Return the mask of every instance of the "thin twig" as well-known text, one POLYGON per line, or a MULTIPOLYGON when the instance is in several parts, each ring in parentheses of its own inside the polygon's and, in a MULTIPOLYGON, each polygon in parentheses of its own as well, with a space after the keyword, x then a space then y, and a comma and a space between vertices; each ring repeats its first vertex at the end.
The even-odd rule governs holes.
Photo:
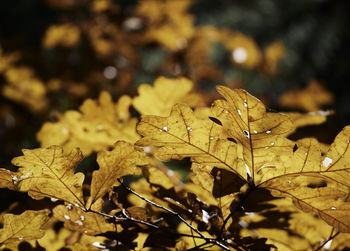
POLYGON ((189 223, 180 215, 176 212, 157 204, 154 202, 140 195, 134 191, 129 187, 124 184, 121 180, 122 179, 118 179, 118 181, 126 190, 135 195, 141 199, 145 201, 149 204, 161 209, 167 212, 176 216, 177 217, 185 224, 196 233, 203 239, 207 242, 210 243, 214 243, 222 248, 226 250, 229 250, 229 248, 223 244, 218 241, 217 239, 213 239, 205 237, 200 231, 195 228, 189 223))
POLYGON ((136 219, 127 215, 126 211, 123 207, 122 209, 122 213, 125 217, 131 221, 133 221, 133 222, 142 224, 152 227, 156 229, 159 229, 159 226, 155 225, 154 224, 139 220, 136 219))
POLYGON ((333 239, 338 235, 341 233, 339 232, 335 233, 332 237, 332 234, 334 229, 333 228, 330 236, 328 239, 329 240, 327 240, 317 248, 313 251, 316 251, 321 250, 327 243, 333 239))

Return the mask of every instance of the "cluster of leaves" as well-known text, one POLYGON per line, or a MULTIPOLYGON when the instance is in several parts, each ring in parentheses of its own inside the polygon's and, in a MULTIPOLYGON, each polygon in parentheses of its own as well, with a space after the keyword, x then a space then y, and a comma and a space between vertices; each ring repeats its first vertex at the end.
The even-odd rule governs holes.
POLYGON ((115 104, 107 92, 102 92, 98 100, 87 99, 78 111, 66 111, 56 123, 46 122, 37 135, 43 148, 23 150, 23 155, 13 159, 12 164, 20 168, 12 171, 0 168, 0 187, 28 194, 31 198, 38 201, 35 210, 24 209, 15 203, 2 214, 3 227, 0 231, 1 248, 17 249, 26 245, 57 250, 64 247, 73 250, 120 250, 124 249, 149 250, 156 248, 164 250, 268 250, 277 248, 281 250, 319 250, 323 248, 335 250, 346 248, 350 238, 349 161, 350 127, 346 127, 340 132, 331 145, 325 145, 312 138, 305 138, 295 141, 288 138, 298 127, 321 124, 331 112, 295 113, 283 113, 269 112, 261 101, 244 90, 217 86, 217 90, 223 98, 215 100, 210 108, 202 106, 203 96, 192 91, 193 85, 187 78, 170 79, 159 77, 153 85, 141 85, 138 89, 139 95, 133 98, 124 95, 115 104), (97 153, 98 170, 85 170, 78 164, 93 152, 97 153), (183 170, 189 169, 185 178, 163 163, 183 159, 183 170), (140 119, 133 118, 129 111, 131 105, 142 115, 140 119))

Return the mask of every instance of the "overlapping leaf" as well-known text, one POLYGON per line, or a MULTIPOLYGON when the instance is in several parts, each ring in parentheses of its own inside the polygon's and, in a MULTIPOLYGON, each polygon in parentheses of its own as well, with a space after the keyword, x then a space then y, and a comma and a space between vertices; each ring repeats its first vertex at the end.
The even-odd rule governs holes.
MULTIPOLYGON (((53 210, 54 217, 58 219, 64 223, 66 228, 83 233, 89 235, 94 235, 104 233, 108 231, 115 231, 114 224, 106 222, 106 218, 104 216, 91 212, 85 212, 79 208, 78 208, 71 204, 67 204, 65 205, 60 205, 56 206, 53 210)), ((92 209, 98 212, 102 211, 102 207, 103 201, 98 199, 98 202, 93 205, 92 209)))
POLYGON ((59 121, 54 123, 50 122, 45 123, 37 135, 37 137, 43 147, 54 145, 61 145, 67 153, 78 146, 86 156, 93 151, 102 151, 113 145, 118 140, 124 140, 133 142, 139 138, 135 130, 137 120, 134 118, 130 118, 130 114, 128 110, 131 103, 130 97, 126 96, 122 96, 117 103, 113 103, 112 97, 106 92, 102 92, 99 97, 98 102, 90 99, 86 100, 80 108, 81 112, 70 110, 59 117, 59 121))
POLYGON ((179 159, 186 157, 191 157, 192 161, 199 163, 226 169, 233 171, 236 169, 236 143, 227 140, 221 126, 217 124, 209 119, 199 119, 195 117, 191 108, 185 104, 178 104, 173 107, 170 117, 148 116, 142 116, 141 121, 137 127, 138 132, 144 137, 136 143, 141 146, 153 146, 162 147, 156 152, 156 156, 162 160, 179 159))
POLYGON ((141 170, 138 166, 144 165, 148 164, 148 160, 144 152, 137 151, 132 144, 123 141, 119 141, 114 145, 114 149, 111 151, 98 152, 97 161, 101 169, 93 172, 93 176, 91 184, 91 193, 90 200, 88 204, 92 204, 97 200, 103 196, 104 196, 107 191, 110 190, 117 181, 117 179, 123 176, 128 175, 134 175, 141 174, 141 170))
POLYGON ((284 157, 288 158, 290 152, 293 146, 292 142, 283 136, 294 130, 293 124, 289 117, 285 115, 277 113, 267 113, 265 107, 262 102, 243 90, 232 90, 222 86, 217 87, 219 93, 227 100, 217 100, 213 105, 214 112, 223 124, 223 126, 229 137, 233 138, 237 143, 237 157, 240 164, 237 170, 240 175, 246 178, 246 173, 249 180, 256 184, 269 177, 266 176, 262 177, 260 173, 263 168, 269 169, 268 176, 272 177, 284 172, 290 163, 284 157))
POLYGON ((303 139, 296 143, 298 148, 294 153, 292 162, 293 164, 285 175, 279 176, 264 182, 260 186, 271 190, 275 195, 286 196, 292 198, 297 207, 307 212, 312 212, 317 214, 326 222, 342 232, 350 232, 350 168, 349 164, 350 152, 349 150, 350 130, 349 126, 343 129, 338 135, 326 154, 322 156, 316 140, 308 139, 303 139))
POLYGON ((139 95, 133 99, 133 105, 137 111, 138 111, 143 115, 147 115, 168 116, 171 110, 173 105, 177 103, 184 103, 188 104, 193 107, 197 105, 201 100, 199 94, 194 93, 190 93, 193 87, 193 83, 188 79, 184 78, 170 79, 164 77, 160 77, 155 80, 154 87, 148 84, 144 84, 140 85, 138 89, 139 95))
POLYGON ((80 173, 74 174, 74 170, 78 164, 83 158, 81 151, 77 149, 73 150, 68 154, 64 154, 62 148, 57 146, 53 146, 48 148, 39 148, 31 150, 23 150, 23 156, 16 157, 12 161, 13 164, 21 167, 12 177, 13 182, 19 191, 26 192, 34 199, 41 199, 45 197, 63 200, 84 207, 84 202, 82 188, 82 184, 84 180, 84 174, 80 173))
POLYGON ((44 231, 41 230, 42 226, 48 221, 49 210, 44 210, 36 211, 28 210, 20 215, 6 214, 3 217, 4 222, 3 227, 0 231, 0 247, 3 248, 4 246, 8 248, 16 248, 18 244, 22 241, 29 241, 39 239, 44 235, 44 231))

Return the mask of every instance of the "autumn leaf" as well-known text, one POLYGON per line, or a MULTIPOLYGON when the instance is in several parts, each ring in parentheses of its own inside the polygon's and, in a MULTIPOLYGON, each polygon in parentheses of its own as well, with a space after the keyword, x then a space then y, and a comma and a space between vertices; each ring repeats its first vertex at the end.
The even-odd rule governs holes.
POLYGON ((106 192, 110 190, 117 181, 117 179, 123 176, 128 175, 141 175, 141 169, 137 166, 143 166, 148 164, 148 159, 143 151, 142 152, 138 151, 134 148, 132 144, 123 141, 119 141, 114 145, 114 149, 110 151, 99 152, 97 157, 97 161, 99 165, 99 170, 93 172, 92 176, 91 189, 91 195, 89 200, 88 205, 91 205, 97 200, 106 194, 106 192))
POLYGON ((222 130, 222 127, 209 119, 199 119, 195 117, 191 108, 185 104, 178 104, 173 107, 170 117, 162 117, 149 115, 141 117, 141 121, 137 127, 137 131, 144 137, 135 144, 142 146, 154 146, 161 147, 155 154, 160 160, 164 161, 172 159, 181 159, 190 156, 193 162, 214 166, 230 170, 235 172, 236 160, 236 144, 226 139, 225 134, 222 130))
POLYGON ((15 190, 16 188, 14 184, 13 183, 13 177, 14 173, 9 170, 1 168, 0 169, 0 188, 7 188, 11 190, 15 190))
POLYGON ((316 125, 324 123, 326 121, 327 117, 333 114, 333 111, 319 111, 317 112, 302 113, 294 112, 282 113, 288 116, 293 122, 295 130, 289 132, 288 134, 292 133, 298 128, 306 126, 316 125))
MULTIPOLYGON (((63 222, 64 222, 65 227, 71 230, 76 231, 89 235, 95 235, 115 230, 114 225, 111 223, 106 222, 106 217, 92 212, 84 212, 81 208, 77 207, 70 203, 65 204, 67 205, 60 205, 56 206, 53 210, 54 217, 63 222)), ((102 207, 103 201, 99 200, 93 205, 92 210, 98 212, 102 211, 102 207)))
POLYGON ((322 85, 322 84, 315 80, 311 80, 308 84, 304 89, 300 89, 292 90, 280 96, 279 101, 280 105, 284 107, 295 109, 301 109, 310 112, 314 112, 320 110, 322 106, 331 104, 333 102, 334 98, 333 94, 327 90, 322 85))
POLYGON ((135 130, 137 119, 131 118, 128 110, 131 103, 130 97, 126 96, 122 96, 117 103, 113 103, 112 97, 106 92, 102 92, 97 101, 90 99, 85 100, 80 109, 81 112, 70 110, 61 116, 59 116, 59 122, 46 122, 36 136, 41 143, 42 147, 47 147, 51 145, 61 145, 67 153, 78 146, 84 155, 88 155, 93 151, 102 151, 113 145, 118 140, 124 140, 133 142, 139 138, 135 130))
POLYGON ((29 241, 39 239, 44 235, 44 231, 41 230, 42 226, 48 221, 49 217, 48 218, 49 210, 44 210, 36 211, 28 210, 20 215, 8 214, 3 215, 3 227, 0 231, 0 242, 1 248, 5 247, 10 248, 16 248, 19 243, 23 241, 29 241))
POLYGON ((64 154, 62 148, 57 146, 52 146, 48 148, 39 148, 30 150, 26 149, 22 150, 23 156, 16 157, 12 161, 13 164, 21 167, 12 177, 12 181, 19 191, 26 192, 34 199, 41 199, 46 197, 58 199, 84 207, 84 202, 82 188, 82 184, 84 180, 84 174, 80 173, 74 173, 75 168, 83 158, 81 151, 77 149, 72 151, 68 154, 64 154))
POLYGON ((143 84, 138 87, 139 96, 136 96, 132 101, 135 108, 140 114, 145 115, 149 115, 168 116, 171 110, 172 106, 178 103, 186 103, 193 107, 197 105, 201 100, 200 96, 197 94, 190 93, 193 87, 193 83, 189 79, 183 78, 171 79, 163 77, 160 77, 155 80, 154 86, 147 84, 143 84))
POLYGON ((306 212, 311 212, 319 215, 324 221, 333 226, 340 232, 350 232, 350 205, 349 194, 350 190, 349 173, 350 168, 348 165, 350 154, 349 148, 350 136, 350 127, 348 126, 341 131, 336 138, 326 154, 322 156, 317 141, 313 139, 305 139, 298 141, 296 145, 298 149, 294 153, 292 161, 293 164, 289 170, 285 170, 285 174, 266 181, 259 185, 272 191, 275 196, 286 196, 291 198, 297 207, 306 212))
POLYGON ((240 89, 232 90, 226 87, 218 86, 217 89, 226 100, 216 100, 213 105, 213 110, 217 117, 222 123, 224 129, 229 137, 234 139, 237 143, 236 145, 237 149, 236 153, 238 162, 236 171, 243 177, 247 177, 247 181, 257 184, 263 180, 268 178, 266 175, 272 177, 277 175, 281 172, 290 164, 287 160, 293 146, 292 142, 283 136, 288 135, 294 128, 292 121, 288 116, 278 113, 267 112, 263 103, 245 91, 240 89), (269 172, 263 177, 260 173, 263 168, 268 169, 269 172), (286 155, 286 162, 284 159, 286 155))

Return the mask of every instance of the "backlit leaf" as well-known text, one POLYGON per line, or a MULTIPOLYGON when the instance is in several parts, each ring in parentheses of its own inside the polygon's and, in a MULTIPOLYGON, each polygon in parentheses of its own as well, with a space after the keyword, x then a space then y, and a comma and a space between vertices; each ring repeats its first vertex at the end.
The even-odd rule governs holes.
POLYGON ((143 84, 139 86, 138 91, 139 95, 133 99, 133 105, 137 111, 138 111, 143 115, 149 115, 168 116, 171 110, 173 105, 177 103, 186 103, 193 107, 197 105, 200 101, 200 97, 198 94, 194 94, 190 93, 193 87, 193 83, 189 79, 183 78, 171 79, 163 77, 160 77, 155 80, 154 86, 147 84, 143 84))
POLYGON ((260 173, 262 169, 269 169, 270 176, 274 176, 283 171, 290 163, 284 160, 284 156, 288 157, 290 151, 293 146, 291 141, 283 137, 293 131, 294 127, 292 121, 288 116, 277 113, 267 113, 263 103, 245 91, 240 89, 232 90, 222 86, 216 88, 223 97, 227 100, 218 100, 214 102, 213 109, 222 123, 227 134, 237 142, 237 157, 239 161, 238 167, 236 171, 243 177, 248 177, 248 180, 257 184, 268 177, 262 177, 260 173))
POLYGON ((26 149, 22 150, 24 155, 17 157, 12 160, 13 164, 21 167, 12 177, 13 182, 19 191, 26 192, 34 199, 41 199, 45 197, 53 198, 63 200, 84 207, 84 202, 82 190, 82 185, 84 178, 84 174, 80 173, 74 174, 74 170, 78 164, 83 158, 81 151, 77 149, 73 150, 68 154, 64 154, 62 148, 57 146, 53 146, 48 148, 39 148, 30 150, 26 149))
POLYGON ((112 97, 106 92, 102 92, 97 101, 91 99, 87 99, 80 108, 81 112, 70 110, 59 117, 59 121, 54 123, 50 122, 45 123, 36 136, 41 143, 42 147, 46 147, 52 145, 61 145, 67 153, 75 148, 79 147, 85 156, 94 151, 102 151, 113 145, 118 140, 124 140, 133 142, 139 138, 135 131, 137 119, 130 118, 130 114, 128 110, 131 103, 130 97, 126 96, 122 96, 117 103, 113 103, 112 97))
POLYGON ((291 198, 297 207, 306 212, 312 212, 319 215, 324 221, 333 226, 339 231, 344 232, 350 232, 350 182, 349 175, 350 167, 348 166, 350 155, 349 147, 350 133, 350 126, 343 129, 335 139, 325 156, 322 157, 316 140, 308 139, 304 139, 297 142, 298 149, 295 152, 292 160, 293 164, 290 169, 285 174, 266 181, 259 185, 270 190, 277 196, 286 196, 291 198))
POLYGON ((162 147, 155 153, 159 159, 164 161, 172 159, 181 159, 187 157, 191 157, 192 162, 200 163, 206 165, 214 166, 230 170, 235 172, 236 160, 236 144, 226 139, 225 134, 222 130, 222 127, 215 122, 208 119, 199 119, 195 117, 191 108, 185 104, 178 104, 173 107, 170 117, 162 117, 150 115, 146 116, 142 116, 141 121, 137 127, 138 132, 144 137, 136 143, 141 146, 157 146, 162 147))
POLYGON ((41 230, 42 226, 49 220, 48 214, 50 213, 49 210, 44 210, 36 211, 28 210, 20 215, 9 214, 5 214, 3 217, 4 222, 3 227, 0 231, 0 246, 4 247, 4 245, 8 248, 15 248, 19 243, 23 241, 27 241, 39 239, 44 235, 44 231, 41 230))
POLYGON ((117 181, 117 179, 123 176, 128 175, 137 175, 141 174, 141 170, 138 166, 144 165, 148 164, 147 158, 144 152, 137 151, 132 144, 123 141, 119 141, 114 145, 114 149, 110 151, 99 152, 97 157, 97 161, 99 165, 99 170, 93 172, 91 186, 91 196, 90 200, 92 204, 98 199, 105 195, 107 191, 109 191, 117 181))
MULTIPOLYGON (((65 227, 71 230, 77 231, 89 235, 94 235, 104 233, 108 231, 115 231, 114 224, 106 222, 106 217, 97 214, 92 212, 85 212, 79 208, 69 203, 65 205, 60 205, 56 206, 53 210, 54 217, 63 222, 64 222, 65 227)), ((99 199, 98 203, 95 203, 92 209, 98 212, 102 211, 102 205, 103 201, 99 199)))

